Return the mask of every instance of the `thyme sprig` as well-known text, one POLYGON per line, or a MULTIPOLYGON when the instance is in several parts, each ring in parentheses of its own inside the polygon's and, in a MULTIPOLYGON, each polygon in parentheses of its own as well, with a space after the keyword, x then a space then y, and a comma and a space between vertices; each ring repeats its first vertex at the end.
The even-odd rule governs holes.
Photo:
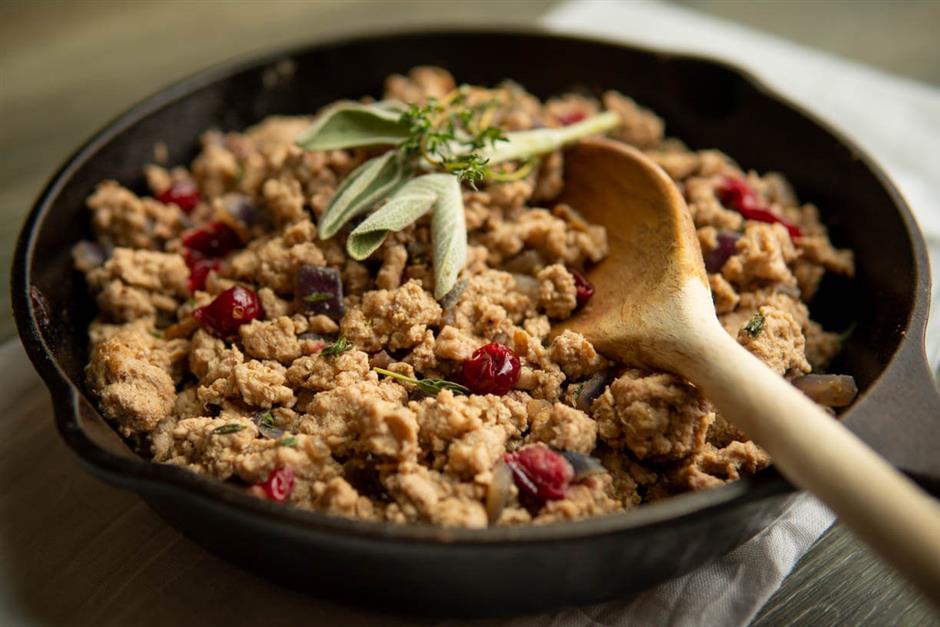
POLYGON ((326 356, 337 356, 352 349, 353 345, 341 334, 334 342, 321 351, 321 355, 326 356))
POLYGON ((439 101, 433 99, 423 105, 411 105, 408 110, 401 114, 400 123, 408 128, 409 135, 399 147, 407 155, 420 155, 430 165, 442 168, 475 189, 477 184, 492 174, 487 166, 489 159, 474 151, 494 148, 498 142, 505 142, 509 140, 501 128, 485 124, 492 116, 488 114, 497 103, 491 100, 480 105, 466 106, 467 86, 462 86, 439 101))
POLYGON ((243 425, 236 423, 230 423, 214 428, 212 431, 213 434, 222 435, 230 434, 238 432, 244 429, 243 425))
MULTIPOLYGON (((467 233, 460 182, 474 188, 483 181, 506 182, 528 178, 544 156, 586 136, 606 133, 622 123, 618 113, 607 111, 562 128, 540 128, 524 131, 506 132, 496 125, 498 112, 510 104, 514 96, 503 89, 491 90, 464 84, 440 99, 409 105, 394 100, 369 103, 339 102, 321 111, 311 126, 297 137, 296 144, 308 150, 348 149, 363 146, 388 146, 389 150, 362 163, 343 180, 318 222, 318 234, 323 240, 335 236, 356 216, 371 213, 346 239, 346 252, 356 260, 366 259, 377 251, 390 232, 403 230, 430 211, 435 297, 439 299, 452 290, 467 258, 467 233)), ((324 354, 339 354, 343 350, 331 347, 324 354)))
POLYGON ((409 383, 415 385, 418 389, 427 394, 435 395, 442 390, 446 389, 459 394, 466 395, 470 394, 469 388, 457 383, 441 379, 419 379, 377 367, 373 369, 378 373, 398 380, 405 383, 409 383))

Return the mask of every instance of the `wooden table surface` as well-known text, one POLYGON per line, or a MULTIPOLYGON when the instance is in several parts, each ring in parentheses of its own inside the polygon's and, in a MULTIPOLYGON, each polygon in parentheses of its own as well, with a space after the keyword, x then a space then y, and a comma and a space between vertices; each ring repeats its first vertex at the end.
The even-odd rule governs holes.
MULTIPOLYGON (((9 2, 0 3, 0 263, 7 268, 21 220, 45 180, 74 147, 127 106, 173 80, 237 54, 291 45, 327 34, 379 28, 390 24, 475 23, 530 23, 555 3, 545 0, 522 2, 373 2, 362 0, 303 2, 9 2)), ((0 429, 0 571, 4 585, 0 595, 1 614, 0 623, 145 625, 263 620, 277 625, 301 614, 311 625, 335 615, 335 606, 274 588, 202 551, 164 523, 133 495, 106 487, 85 474, 54 433, 45 392, 26 371, 5 382, 0 429), (271 612, 256 616, 241 615, 238 602, 228 597, 232 590, 253 590, 278 600, 271 612), (170 571, 179 576, 155 581, 154 573, 170 571), (164 604, 150 602, 155 594, 174 599, 164 604), (126 603, 140 594, 140 604, 126 603)), ((755 620, 756 625, 805 624, 940 625, 940 616, 837 524, 814 545, 755 620)), ((402 620, 351 609, 348 621, 360 624, 407 624, 402 620)), ((14 335, 6 290, 2 291, 0 339, 14 335)), ((723 13, 729 2, 704 2, 695 6, 723 13)), ((912 19, 924 29, 924 17, 940 17, 940 11, 919 11, 912 19)), ((803 35, 821 20, 815 15, 795 26, 803 35)), ((924 63, 925 78, 937 80, 935 58, 924 63)), ((752 24, 761 20, 746 11, 752 24)))

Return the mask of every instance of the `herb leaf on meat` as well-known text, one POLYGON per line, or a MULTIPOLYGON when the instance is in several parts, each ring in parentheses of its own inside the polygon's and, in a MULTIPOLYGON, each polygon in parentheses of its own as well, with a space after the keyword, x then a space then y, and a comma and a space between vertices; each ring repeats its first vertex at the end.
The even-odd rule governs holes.
POLYGON ((340 335, 337 340, 322 350, 320 354, 324 356, 337 356, 352 349, 353 347, 351 343, 342 335, 340 335))
POLYGON ((759 311, 744 325, 744 330, 752 337, 757 337, 763 329, 765 322, 765 316, 759 311))
POLYGON ((427 394, 435 395, 442 390, 446 389, 459 394, 466 395, 470 394, 469 388, 457 383, 441 379, 419 379, 377 367, 373 369, 378 373, 396 379, 405 383, 409 383, 415 385, 418 389, 427 394))
POLYGON ((232 423, 220 426, 212 430, 212 434, 223 435, 235 433, 240 431, 244 429, 243 425, 236 423, 232 423))

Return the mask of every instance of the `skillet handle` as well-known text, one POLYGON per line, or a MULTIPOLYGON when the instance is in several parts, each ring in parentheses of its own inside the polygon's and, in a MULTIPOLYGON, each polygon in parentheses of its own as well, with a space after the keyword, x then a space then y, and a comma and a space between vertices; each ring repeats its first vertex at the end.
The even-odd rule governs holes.
POLYGON ((922 343, 907 342, 908 347, 900 353, 886 373, 867 394, 859 408, 846 417, 845 424, 863 440, 935 497, 940 497, 940 390, 927 362, 922 343))

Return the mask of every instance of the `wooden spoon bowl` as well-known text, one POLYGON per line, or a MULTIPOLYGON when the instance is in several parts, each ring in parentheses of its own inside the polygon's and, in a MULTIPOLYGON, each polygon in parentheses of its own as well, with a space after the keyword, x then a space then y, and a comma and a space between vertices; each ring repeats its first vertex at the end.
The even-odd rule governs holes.
POLYGON ((639 151, 609 139, 587 139, 567 151, 564 200, 591 222, 607 227, 610 255, 587 274, 597 291, 581 313, 552 330, 556 335, 566 328, 583 334, 602 354, 636 365, 653 367, 678 373, 698 387, 719 412, 769 452, 780 472, 796 485, 814 492, 862 539, 932 598, 940 597, 940 506, 839 423, 743 347, 723 329, 716 317, 696 232, 682 195, 665 172, 639 151))

